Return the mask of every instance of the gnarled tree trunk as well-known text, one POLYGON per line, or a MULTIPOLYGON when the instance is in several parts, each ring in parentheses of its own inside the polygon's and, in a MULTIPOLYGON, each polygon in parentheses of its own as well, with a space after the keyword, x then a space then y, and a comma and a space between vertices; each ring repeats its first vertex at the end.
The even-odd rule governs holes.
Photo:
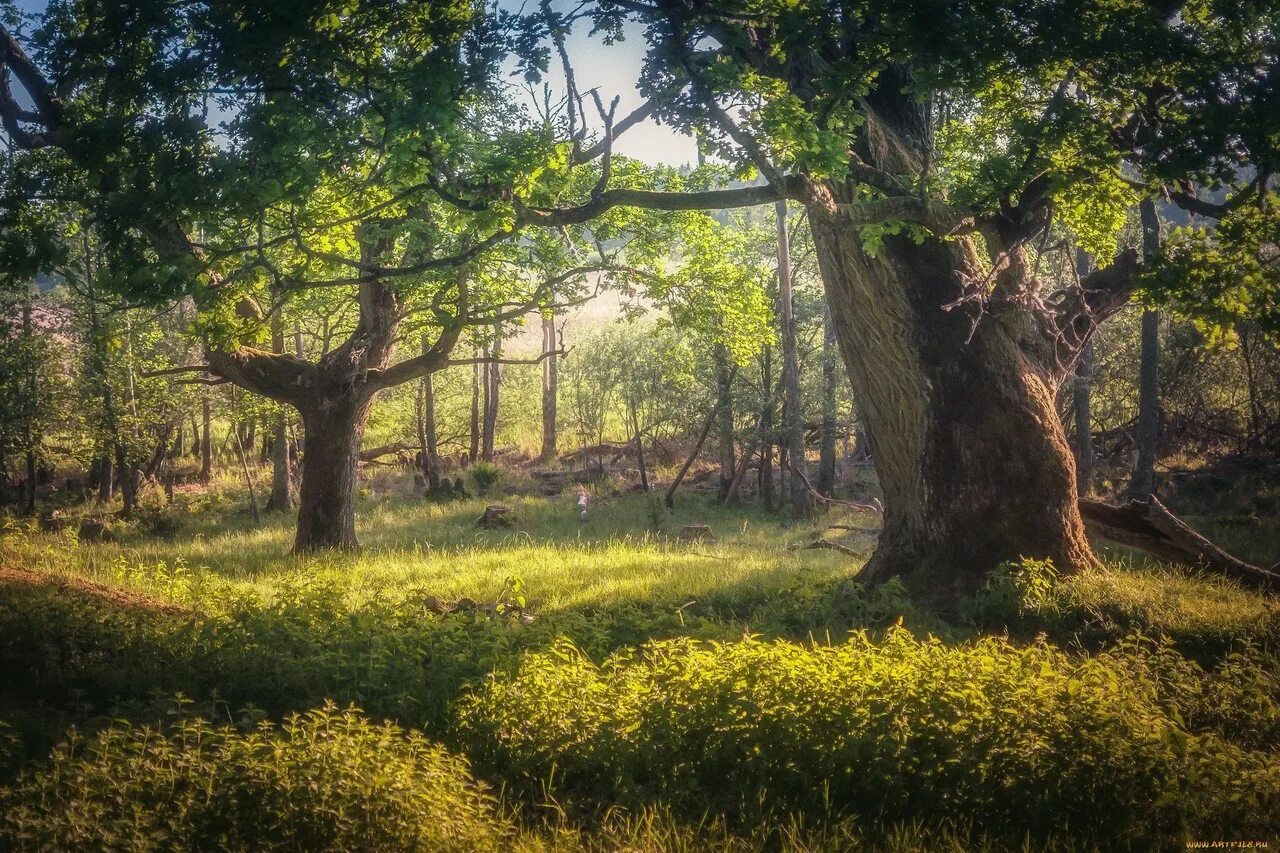
POLYGON ((945 310, 963 295, 961 283, 981 274, 971 241, 888 236, 873 256, 833 207, 812 203, 810 210, 817 255, 839 342, 862 414, 866 418, 885 501, 884 531, 863 577, 875 581, 895 575, 923 574, 955 588, 973 587, 994 564, 1023 557, 1052 559, 1063 571, 1095 564, 1076 503, 1074 462, 1054 405, 1058 379, 1027 350, 1028 333, 1016 312, 976 317, 973 309, 945 310))
POLYGON ((352 550, 358 547, 355 526, 358 452, 372 402, 372 395, 344 395, 324 398, 301 409, 307 440, 302 456, 298 519, 294 547, 295 554, 328 548, 352 550))

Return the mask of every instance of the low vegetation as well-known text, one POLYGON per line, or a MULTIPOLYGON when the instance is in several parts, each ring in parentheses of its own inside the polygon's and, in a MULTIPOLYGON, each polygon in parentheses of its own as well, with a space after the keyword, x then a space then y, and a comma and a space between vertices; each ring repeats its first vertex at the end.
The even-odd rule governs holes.
POLYGON ((1066 577, 1035 562, 1005 567, 978 594, 945 613, 924 608, 893 581, 871 591, 851 582, 857 563, 833 552, 787 550, 786 543, 811 540, 823 524, 786 524, 767 514, 689 500, 656 527, 647 526, 644 496, 603 498, 583 523, 568 497, 512 500, 516 530, 477 531, 482 501, 441 504, 398 497, 365 501, 367 550, 357 555, 284 558, 288 526, 172 510, 174 530, 164 537, 122 527, 118 542, 92 545, 11 525, 0 553, 0 669, 15 675, 1 697, 7 846, 261 849, 305 837, 308 849, 558 849, 825 849, 834 846, 904 849, 1111 844, 1141 848, 1201 837, 1272 838, 1280 808, 1280 608, 1274 598, 1221 582, 1115 560, 1106 571, 1066 577), (718 542, 680 543, 673 534, 693 518, 711 523, 718 542))

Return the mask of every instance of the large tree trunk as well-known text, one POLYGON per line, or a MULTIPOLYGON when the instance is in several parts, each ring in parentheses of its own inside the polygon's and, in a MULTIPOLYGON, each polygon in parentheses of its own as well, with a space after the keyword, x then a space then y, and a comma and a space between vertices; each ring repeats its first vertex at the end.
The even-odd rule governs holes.
POLYGON ((355 508, 358 453, 373 398, 350 394, 325 398, 300 410, 307 437, 301 465, 302 470, 298 520, 294 546, 295 554, 329 548, 351 550, 358 547, 355 529, 355 508))
POLYGON ((543 346, 542 385, 542 443, 540 455, 542 462, 547 463, 553 461, 557 454, 558 357, 554 314, 546 313, 543 317, 543 346))
POLYGON ((993 565, 1023 557, 1049 559, 1066 572, 1095 564, 1076 503, 1074 462, 1054 405, 1058 381, 1024 350, 1035 332, 1019 325, 1014 311, 976 317, 972 309, 943 310, 963 295, 962 285, 983 275, 968 238, 915 240, 908 236, 886 236, 873 257, 832 205, 810 205, 817 256, 843 357, 869 433, 885 503, 884 530, 863 577, 873 581, 896 575, 927 576, 937 594, 974 587, 993 565))

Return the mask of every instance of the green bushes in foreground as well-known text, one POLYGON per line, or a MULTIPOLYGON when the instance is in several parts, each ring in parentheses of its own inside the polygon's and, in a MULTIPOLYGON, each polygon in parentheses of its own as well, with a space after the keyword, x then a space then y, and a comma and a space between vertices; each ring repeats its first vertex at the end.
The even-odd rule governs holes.
POLYGON ((949 819, 1013 839, 1057 835, 1135 845, 1176 837, 1269 838, 1280 828, 1280 763, 1273 752, 1251 751, 1212 734, 1190 734, 1140 670, 1104 658, 1074 659, 1042 642, 1019 648, 996 637, 957 647, 918 638, 899 628, 877 644, 862 633, 831 647, 752 639, 730 644, 673 641, 649 643, 639 654, 617 654, 599 666, 569 644, 527 658, 516 677, 493 679, 462 703, 461 728, 473 758, 534 785, 554 777, 556 796, 584 796, 633 806, 662 801, 687 814, 724 813, 747 825, 795 812, 822 821, 857 815, 883 825, 949 819))
POLYGON ((467 851, 496 849, 513 830, 496 812, 495 801, 471 776, 466 762, 423 737, 391 725, 373 725, 357 712, 329 706, 289 718, 279 729, 264 723, 247 732, 193 718, 182 719, 167 733, 119 724, 88 740, 75 736, 57 749, 48 765, 1 793, 0 846, 6 849, 78 850, 412 850, 467 851))

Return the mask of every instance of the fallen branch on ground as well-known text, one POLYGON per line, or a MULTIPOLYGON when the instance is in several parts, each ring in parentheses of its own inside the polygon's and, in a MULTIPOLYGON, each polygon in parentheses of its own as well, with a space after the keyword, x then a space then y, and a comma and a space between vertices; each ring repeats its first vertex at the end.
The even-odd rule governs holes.
POLYGON ((1089 533, 1141 551, 1161 560, 1203 568, 1228 576, 1248 586, 1280 589, 1280 565, 1268 569, 1252 565, 1234 557, 1197 532, 1167 509, 1159 500, 1152 496, 1148 502, 1133 501, 1124 506, 1115 506, 1089 499, 1080 499, 1079 508, 1089 533))
POLYGON ((822 538, 818 538, 812 542, 805 544, 795 543, 787 546, 787 550, 814 550, 823 549, 834 550, 847 556, 858 558, 863 556, 853 549, 835 542, 822 538))

